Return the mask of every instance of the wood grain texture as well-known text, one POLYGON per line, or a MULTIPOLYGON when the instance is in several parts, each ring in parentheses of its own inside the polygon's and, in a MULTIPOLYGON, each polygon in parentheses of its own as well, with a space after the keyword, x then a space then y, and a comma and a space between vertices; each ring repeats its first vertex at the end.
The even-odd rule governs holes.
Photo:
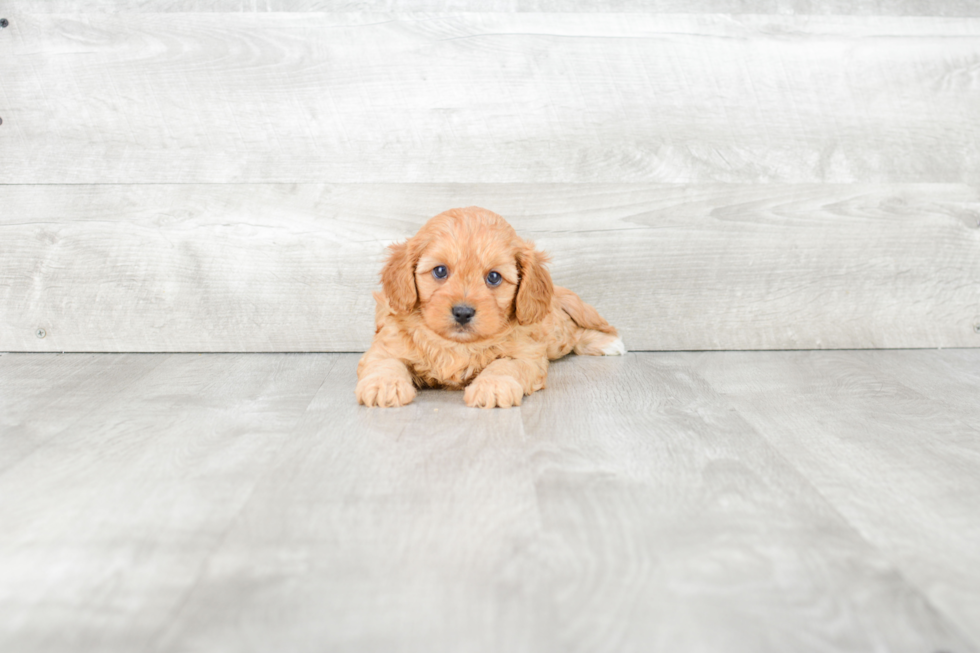
MULTIPOLYGON (((461 392, 422 391, 414 404, 401 409, 364 409, 353 401, 356 355, 76 355, 8 354, 0 357, 1 396, 24 411, 9 419, 50 436, 30 455, 0 471, 0 650, 27 653, 74 651, 508 651, 753 651, 978 651, 948 616, 964 609, 935 600, 935 587, 957 586, 966 606, 980 594, 980 585, 962 570, 976 555, 958 547, 935 550, 932 566, 892 553, 921 522, 953 541, 980 525, 976 511, 953 522, 941 517, 968 500, 939 492, 913 497, 938 512, 924 523, 918 510, 892 509, 874 534, 851 524, 849 504, 897 491, 892 478, 930 458, 924 470, 945 465, 950 476, 976 475, 980 460, 947 455, 964 444, 955 430, 937 429, 913 447, 907 437, 874 462, 846 456, 821 471, 806 457, 783 456, 787 440, 838 442, 832 434, 810 428, 839 417, 822 390, 845 388, 845 414, 866 427, 865 443, 888 436, 895 404, 874 399, 882 380, 851 372, 870 360, 861 352, 765 353, 634 355, 614 359, 570 358, 554 363, 549 386, 515 409, 483 411, 463 407, 461 392), (781 442, 770 442, 742 405, 756 401, 755 386, 730 386, 717 374, 736 364, 745 376, 790 368, 794 415, 781 442), (82 405, 75 398, 98 368, 125 386, 82 405), (826 488, 835 475, 842 487, 862 478, 845 499, 826 488), (44 384, 64 386, 54 402, 44 384)), ((947 367, 956 378, 971 378, 980 352, 924 358, 904 352, 876 352, 911 375, 947 367)), ((945 397, 942 405, 918 394, 904 415, 962 409, 963 399, 945 397)), ((0 451, 20 436, 6 427, 0 431, 0 451)))
POLYGON ((980 86, 974 65, 980 55, 980 20, 972 17, 551 13, 378 14, 317 12, 10 14, 11 25, 0 33, 0 54, 6 63, 0 98, 0 178, 4 183, 445 182, 708 182, 973 183, 980 175, 980 86))
POLYGON ((501 213, 525 236, 550 253, 555 281, 576 291, 620 329, 630 350, 661 350, 904 347, 968 347, 980 344, 974 325, 980 320, 980 199, 975 188, 957 185, 832 186, 632 185, 353 185, 0 186, 0 347, 2 351, 363 351, 373 335, 373 299, 385 245, 411 236, 427 218, 450 207, 478 204, 501 213))
POLYGON ((125 355, 108 358, 96 355, 13 357, 2 360, 3 373, 0 377, 0 429, 4 434, 3 445, 0 449, 0 473, 33 454, 58 432, 98 410, 105 400, 136 384, 165 360, 166 356, 125 355), (36 420, 38 414, 46 416, 43 420, 36 420))
MULTIPOLYGON (((524 409, 542 523, 556 575, 558 622, 569 624, 558 651, 718 651, 736 646, 751 650, 923 650, 935 645, 929 641, 913 644, 914 632, 930 621, 932 609, 913 600, 901 571, 869 560, 878 557, 795 467, 795 462, 767 443, 740 414, 698 374, 695 354, 632 355, 623 360, 568 359, 554 364, 548 392, 524 409), (887 615, 918 614, 909 621, 887 615), (761 621, 754 613, 760 606, 767 619, 761 621)), ((724 364, 724 354, 705 354, 704 358, 724 364)), ((750 353, 765 363, 778 354, 750 353)))
MULTIPOLYGON (((976 499, 980 494, 980 418, 976 403, 980 350, 945 352, 857 352, 823 353, 797 352, 768 356, 729 354, 701 358, 694 368, 786 458, 791 461, 859 532, 899 568, 911 583, 925 592, 932 604, 951 617, 975 642, 980 640, 980 515, 976 499)), ((690 365, 691 358, 672 359, 679 365, 690 365)))
POLYGON ((400 13, 457 12, 476 13, 499 12, 606 13, 675 13, 835 15, 904 16, 980 16, 980 7, 972 0, 818 0, 616 0, 612 2, 596 2, 589 0, 245 0, 42 0, 0 0, 0 12, 41 14, 92 12, 320 12, 395 12, 400 13))
POLYGON ((7 418, 20 428, 2 430, 3 449, 26 433, 45 433, 47 439, 18 463, 0 471, 0 532, 0 650, 21 652, 86 650, 143 652, 181 602, 261 476, 335 362, 322 357, 199 355, 100 357, 90 365, 116 381, 114 392, 102 392, 81 405, 79 397, 92 392, 85 378, 52 402, 46 393, 14 385, 18 381, 64 385, 62 370, 78 357, 44 355, 29 360, 13 371, 7 367, 24 359, 2 359, 6 400, 29 409, 7 418))
POLYGON ((422 391, 416 404, 395 410, 361 410, 353 400, 356 356, 345 355, 320 391, 243 511, 156 645, 159 651, 225 651, 280 648, 296 651, 535 651, 535 617, 518 564, 539 531, 535 489, 528 469, 520 410, 481 411, 463 406, 461 392, 422 391))

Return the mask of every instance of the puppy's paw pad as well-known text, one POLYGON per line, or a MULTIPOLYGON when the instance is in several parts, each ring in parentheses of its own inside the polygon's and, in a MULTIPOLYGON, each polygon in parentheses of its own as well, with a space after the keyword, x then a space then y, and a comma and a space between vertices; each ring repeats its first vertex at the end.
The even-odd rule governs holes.
POLYGON ((358 402, 364 406, 395 407, 406 405, 412 402, 418 392, 409 380, 403 378, 379 375, 370 375, 358 381, 355 391, 358 402))
POLYGON ((624 344, 621 338, 616 337, 613 341, 602 347, 602 354, 607 356, 614 355, 625 355, 626 349, 624 344))
POLYGON ((464 400, 467 406, 484 408, 520 406, 524 395, 524 390, 520 383, 512 377, 504 375, 489 375, 487 376, 478 376, 466 389, 464 393, 464 400))

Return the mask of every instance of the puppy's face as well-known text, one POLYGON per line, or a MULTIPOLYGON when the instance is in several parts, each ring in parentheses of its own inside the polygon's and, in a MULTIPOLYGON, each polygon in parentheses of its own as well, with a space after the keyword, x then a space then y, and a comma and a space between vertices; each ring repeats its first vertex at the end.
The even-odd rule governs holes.
POLYGON ((544 257, 516 235, 513 229, 499 216, 483 209, 472 208, 451 210, 432 219, 410 241, 391 246, 391 256, 382 273, 382 279, 392 310, 405 313, 417 310, 428 328, 444 338, 463 343, 487 339, 503 332, 514 322, 526 324, 542 319, 550 306, 552 283, 544 264, 544 257))
POLYGON ((448 237, 436 239, 422 252, 415 271, 415 278, 421 314, 427 326, 438 334, 448 339, 464 342, 485 339, 503 331, 511 318, 519 279, 514 249, 504 234, 497 231, 479 228, 473 231, 462 229, 448 237))

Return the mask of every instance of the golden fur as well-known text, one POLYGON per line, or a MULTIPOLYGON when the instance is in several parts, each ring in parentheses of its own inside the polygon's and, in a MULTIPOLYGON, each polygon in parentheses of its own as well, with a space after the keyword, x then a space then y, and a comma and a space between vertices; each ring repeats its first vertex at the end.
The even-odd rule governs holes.
POLYGON ((549 361, 573 352, 588 355, 624 353, 617 331, 572 291, 554 286, 545 266, 548 258, 519 236, 503 218, 483 208, 452 209, 429 220, 411 240, 389 246, 389 257, 381 273, 383 292, 376 292, 376 332, 372 345, 358 363, 356 394, 359 403, 369 406, 401 406, 413 401, 418 387, 465 388, 464 402, 471 407, 519 406, 523 397, 545 387, 549 361), (453 314, 453 308, 464 304, 476 310, 469 322, 461 325, 453 314), (433 272, 447 275, 440 280, 433 272))

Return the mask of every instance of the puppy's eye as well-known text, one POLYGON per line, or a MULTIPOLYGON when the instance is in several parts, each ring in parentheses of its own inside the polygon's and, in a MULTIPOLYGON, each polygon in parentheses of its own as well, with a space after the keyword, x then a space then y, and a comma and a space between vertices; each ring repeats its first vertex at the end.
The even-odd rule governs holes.
POLYGON ((499 285, 502 281, 502 277, 499 273, 495 271, 491 271, 486 278, 486 282, 489 286, 494 287, 499 285))
POLYGON ((437 279, 445 279, 448 275, 448 270, 446 266, 442 265, 435 267, 432 271, 432 275, 437 279))

